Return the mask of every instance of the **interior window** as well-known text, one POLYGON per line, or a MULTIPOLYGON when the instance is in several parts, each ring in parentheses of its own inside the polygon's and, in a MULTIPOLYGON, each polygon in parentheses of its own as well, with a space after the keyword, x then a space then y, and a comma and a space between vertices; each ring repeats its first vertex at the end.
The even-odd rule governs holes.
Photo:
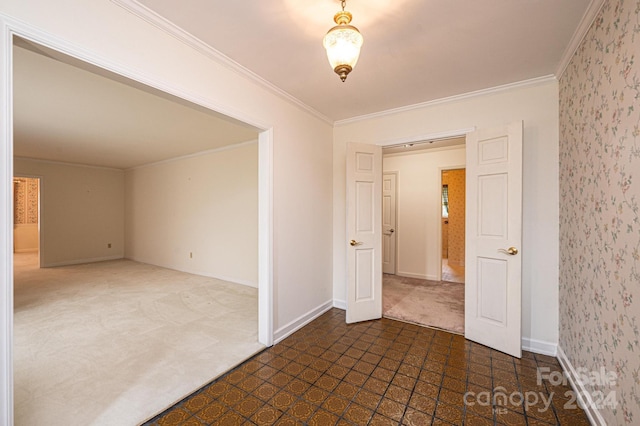
POLYGON ((448 185, 442 185, 442 217, 444 218, 448 218, 448 185))

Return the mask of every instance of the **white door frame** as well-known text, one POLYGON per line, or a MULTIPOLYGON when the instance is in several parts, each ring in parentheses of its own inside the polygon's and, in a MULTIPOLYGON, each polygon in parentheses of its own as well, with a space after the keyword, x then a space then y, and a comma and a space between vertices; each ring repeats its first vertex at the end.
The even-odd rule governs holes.
POLYGON ((178 87, 166 83, 151 75, 147 75, 108 60, 85 49, 0 13, 0 120, 0 208, 2 220, 0 227, 0 272, 0 305, 0 424, 13 425, 13 230, 11 218, 12 210, 13 144, 13 37, 17 36, 55 50, 72 57, 180 98, 213 111, 241 121, 258 129, 258 192, 258 252, 259 256, 258 275, 258 341, 267 346, 273 345, 273 131, 271 125, 258 122, 253 118, 225 106, 214 104, 196 94, 186 92, 178 87))
MULTIPOLYGON (((384 175, 394 175, 395 177, 394 181, 395 185, 394 190, 394 203, 392 207, 395 220, 394 228, 393 243, 394 248, 393 251, 393 272, 394 276, 397 272, 398 256, 397 244, 398 238, 398 211, 397 207, 398 203, 398 189, 399 171, 384 171, 383 167, 383 185, 384 183, 384 175)), ((383 165, 384 163, 384 156, 383 158, 383 165)), ((384 211, 382 215, 384 217, 384 211)))

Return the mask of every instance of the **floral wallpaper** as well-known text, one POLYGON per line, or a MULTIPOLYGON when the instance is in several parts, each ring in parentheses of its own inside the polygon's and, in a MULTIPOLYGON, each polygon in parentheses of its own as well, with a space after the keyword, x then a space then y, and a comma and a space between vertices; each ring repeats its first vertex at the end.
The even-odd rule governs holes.
POLYGON ((640 66, 640 0, 619 0, 606 2, 560 80, 560 346, 574 367, 586 375, 583 381, 608 425, 640 425, 640 185, 640 66), (611 380, 589 380, 588 377, 601 377, 605 372, 611 380))
POLYGON ((39 183, 38 179, 24 178, 14 179, 14 224, 38 224, 38 187, 39 183))
POLYGON ((453 265, 464 266, 465 244, 465 169, 450 170, 443 171, 443 183, 448 185, 449 214, 448 221, 448 263, 453 265))

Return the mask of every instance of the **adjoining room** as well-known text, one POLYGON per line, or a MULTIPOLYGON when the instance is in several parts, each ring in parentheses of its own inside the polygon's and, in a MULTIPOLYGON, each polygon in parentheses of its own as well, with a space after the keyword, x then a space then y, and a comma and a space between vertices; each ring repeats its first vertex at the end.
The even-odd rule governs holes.
POLYGON ((438 328, 457 333, 464 333, 465 177, 465 137, 404 144, 383 149, 383 313, 385 317, 438 328))
POLYGON ((265 347, 258 340, 258 131, 250 126, 104 71, 33 43, 18 39, 14 48, 14 202, 14 330, 15 424, 132 424, 142 422, 265 347))

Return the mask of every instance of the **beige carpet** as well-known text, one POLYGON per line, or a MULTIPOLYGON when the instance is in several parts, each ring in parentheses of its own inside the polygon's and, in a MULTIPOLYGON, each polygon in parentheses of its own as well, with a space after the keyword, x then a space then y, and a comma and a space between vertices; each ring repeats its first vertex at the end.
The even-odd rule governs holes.
POLYGON ((134 425, 149 418, 263 348, 257 341, 257 289, 126 260, 121 260, 54 268, 36 269, 37 256, 18 254, 15 262, 14 365, 15 425, 134 425))
POLYGON ((464 333, 464 283, 446 282, 441 282, 402 277, 395 275, 384 274, 383 281, 383 315, 386 317, 442 329, 458 333, 464 333))

